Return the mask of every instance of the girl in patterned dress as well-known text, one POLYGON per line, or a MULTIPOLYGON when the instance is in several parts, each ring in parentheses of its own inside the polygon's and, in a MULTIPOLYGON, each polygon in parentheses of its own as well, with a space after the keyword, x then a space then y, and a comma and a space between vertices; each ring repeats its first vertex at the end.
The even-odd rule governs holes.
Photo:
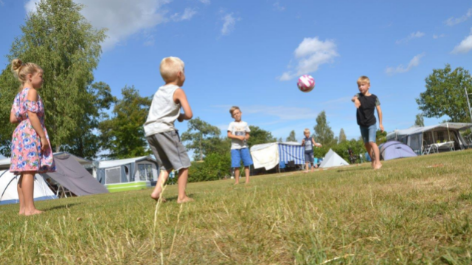
POLYGON ((12 135, 11 152, 11 161, 10 172, 20 176, 17 187, 20 207, 19 215, 33 215, 43 213, 34 206, 34 177, 36 173, 51 172, 55 171, 54 159, 46 129, 44 125, 44 105, 37 91, 41 86, 43 82, 43 70, 37 65, 33 63, 27 63, 23 64, 21 60, 17 59, 12 61, 12 71, 21 83, 20 90, 14 100, 10 116, 10 123, 19 123, 12 135))

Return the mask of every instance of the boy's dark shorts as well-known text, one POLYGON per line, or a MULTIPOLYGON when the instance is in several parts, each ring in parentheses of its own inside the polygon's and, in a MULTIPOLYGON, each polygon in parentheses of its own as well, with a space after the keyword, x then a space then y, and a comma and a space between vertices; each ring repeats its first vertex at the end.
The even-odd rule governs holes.
POLYGON ((172 170, 170 169, 179 170, 185 168, 189 168, 191 164, 189 157, 185 148, 180 141, 178 131, 171 131, 167 132, 159 133, 146 137, 146 138, 155 157, 161 170, 172 170))

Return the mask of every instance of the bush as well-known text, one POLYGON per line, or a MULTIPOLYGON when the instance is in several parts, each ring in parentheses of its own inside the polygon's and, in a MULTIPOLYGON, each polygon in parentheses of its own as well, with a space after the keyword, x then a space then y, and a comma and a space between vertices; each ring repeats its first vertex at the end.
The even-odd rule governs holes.
POLYGON ((221 154, 213 153, 206 156, 203 161, 199 162, 193 162, 189 170, 189 177, 188 182, 192 182, 209 181, 221 179, 226 175, 230 175, 231 158, 229 153, 221 154))

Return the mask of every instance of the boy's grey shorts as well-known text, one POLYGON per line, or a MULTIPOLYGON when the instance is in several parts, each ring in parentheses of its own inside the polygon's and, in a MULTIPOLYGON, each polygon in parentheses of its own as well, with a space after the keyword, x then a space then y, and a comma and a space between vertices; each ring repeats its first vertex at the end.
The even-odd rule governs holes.
POLYGON ((161 170, 172 170, 170 169, 179 170, 185 168, 189 168, 191 164, 190 160, 188 156, 185 148, 180 141, 178 131, 168 131, 170 132, 159 133, 146 137, 152 151, 155 156, 159 166, 161 170))

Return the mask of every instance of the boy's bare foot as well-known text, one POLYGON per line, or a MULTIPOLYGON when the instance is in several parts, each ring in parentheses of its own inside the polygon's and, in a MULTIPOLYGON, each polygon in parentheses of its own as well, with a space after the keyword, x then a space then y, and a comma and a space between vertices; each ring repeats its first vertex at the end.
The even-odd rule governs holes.
POLYGON ((180 203, 185 203, 194 201, 195 200, 189 197, 184 197, 183 199, 179 199, 178 198, 177 203, 182 204, 180 203))
POLYGON ((153 196, 153 195, 152 193, 150 197, 156 201, 156 202, 159 201, 160 198, 161 202, 166 202, 166 199, 162 197, 161 199, 159 195, 157 197, 153 196))
POLYGON ((239 183, 240 182, 235 182, 234 185, 238 185, 239 183))
POLYGON ((24 215, 26 216, 35 215, 43 213, 44 212, 36 209, 34 210, 29 212, 25 212, 24 215))
POLYGON ((377 170, 381 168, 382 166, 382 164, 380 163, 378 164, 374 167, 374 170, 377 170))

